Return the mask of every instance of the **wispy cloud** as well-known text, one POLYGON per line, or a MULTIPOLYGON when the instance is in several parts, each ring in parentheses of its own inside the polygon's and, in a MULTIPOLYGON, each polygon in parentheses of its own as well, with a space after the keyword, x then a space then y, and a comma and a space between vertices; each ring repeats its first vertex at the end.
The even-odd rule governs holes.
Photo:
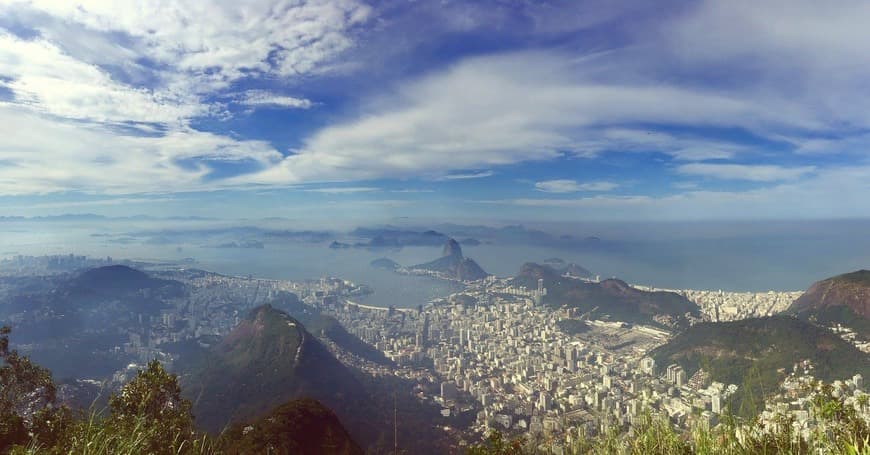
POLYGON ((692 163, 679 166, 676 170, 681 174, 728 180, 742 180, 760 182, 773 182, 787 180, 794 180, 813 172, 816 168, 812 166, 788 167, 773 165, 715 164, 711 163, 692 163))
POLYGON ((574 180, 566 179, 558 179, 554 180, 548 180, 535 183, 535 187, 538 191, 553 193, 571 193, 584 191, 599 192, 603 192, 612 191, 620 186, 616 183, 604 181, 589 182, 581 183, 574 180))
POLYGON ((567 198, 522 198, 473 201, 482 204, 492 204, 512 206, 518 209, 553 209, 548 216, 565 216, 563 209, 573 209, 585 217, 623 219, 664 219, 787 218, 822 218, 847 216, 862 217, 870 210, 870 199, 863 196, 870 191, 870 166, 834 168, 814 174, 800 183, 784 182, 771 186, 742 191, 730 190, 710 190, 696 189, 663 196, 652 196, 643 194, 623 195, 601 195, 567 198))
POLYGON ((287 96, 282 95, 262 90, 250 90, 245 92, 239 97, 237 102, 242 105, 253 107, 272 107, 287 108, 306 109, 311 108, 314 104, 311 100, 287 96))
POLYGON ((89 207, 112 206, 138 204, 152 204, 176 201, 176 197, 166 196, 159 196, 155 197, 124 197, 104 199, 69 201, 45 202, 40 202, 23 205, 2 206, 5 209, 61 209, 83 207, 89 207))
POLYGON ((493 56, 469 58, 448 69, 399 87, 382 105, 390 106, 352 121, 327 127, 308 138, 296 154, 251 179, 267 182, 319 179, 368 179, 384 177, 408 177, 425 173, 447 173, 531 161, 552 160, 565 154, 592 157, 607 151, 660 152, 681 160, 729 159, 740 153, 752 152, 746 145, 715 138, 638 130, 633 124, 669 124, 683 129, 718 128, 740 128, 764 135, 793 129, 826 130, 835 126, 825 124, 811 105, 796 105, 792 96, 781 98, 776 90, 765 96, 747 92, 724 91, 716 87, 641 82, 625 76, 627 62, 608 54, 580 60, 567 55, 547 52, 518 52, 493 56))
POLYGON ((345 194, 362 193, 378 191, 380 188, 370 187, 325 187, 321 188, 307 188, 302 191, 311 192, 331 194, 345 194))
POLYGON ((494 172, 488 170, 484 171, 465 173, 457 173, 449 174, 439 177, 440 180, 459 180, 476 179, 489 177, 494 175, 494 172))

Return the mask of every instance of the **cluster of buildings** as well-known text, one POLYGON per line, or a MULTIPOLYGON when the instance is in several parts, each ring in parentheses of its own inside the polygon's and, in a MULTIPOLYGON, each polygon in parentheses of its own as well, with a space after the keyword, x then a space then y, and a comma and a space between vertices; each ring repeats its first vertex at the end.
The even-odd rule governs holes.
MULTIPOLYGON (((813 375, 813 365, 806 361, 797 364, 780 386, 779 392, 765 401, 765 410, 760 413, 761 430, 766 431, 774 431, 781 430, 780 425, 790 424, 792 432, 806 440, 821 430, 823 434, 831 423, 820 414, 822 410, 817 406, 816 399, 821 393, 826 384, 815 379, 813 375)), ((850 378, 837 380, 830 384, 830 392, 833 398, 842 400, 848 406, 854 407, 865 421, 870 422, 870 396, 866 393, 864 379, 859 373, 850 378)))
POLYGON ((144 363, 156 357, 171 366, 173 359, 166 351, 165 345, 195 339, 202 343, 210 339, 215 341, 233 329, 251 308, 272 301, 280 292, 290 292, 307 298, 321 298, 325 296, 346 297, 371 292, 367 288, 348 281, 334 278, 296 282, 221 275, 199 270, 180 269, 151 272, 155 276, 184 283, 187 292, 182 297, 161 299, 161 303, 166 307, 157 314, 147 315, 142 314, 132 315, 130 320, 115 326, 127 341, 121 345, 115 347, 115 354, 125 354, 131 361, 144 363))
POLYGON ((442 406, 444 416, 475 413, 472 430, 482 435, 495 428, 509 434, 538 437, 547 442, 549 450, 556 450, 581 428, 586 436, 614 429, 627 430, 649 410, 665 414, 675 425, 687 427, 700 419, 714 424, 727 398, 737 390, 737 386, 712 382, 703 370, 689 379, 679 366, 657 366, 645 353, 668 340, 668 334, 657 328, 602 321, 587 321, 588 330, 571 336, 560 329, 559 323, 569 317, 569 312, 540 305, 534 294, 544 294, 542 289, 513 292, 500 280, 489 280, 466 289, 464 299, 440 299, 421 309, 405 310, 374 308, 339 301, 321 306, 354 334, 381 350, 398 365, 395 373, 436 387, 423 388, 427 399, 442 406))
POLYGON ((852 329, 841 325, 841 323, 829 328, 844 340, 850 343, 863 352, 870 353, 870 342, 862 337, 852 329))
POLYGON ((0 276, 23 276, 48 275, 114 264, 112 257, 100 258, 94 258, 81 255, 67 254, 65 255, 52 255, 38 256, 16 255, 0 259, 0 276))
POLYGON ((797 291, 739 292, 696 290, 675 290, 674 292, 681 294, 700 307, 702 313, 710 320, 717 322, 739 320, 748 318, 770 316, 785 311, 803 292, 797 291))
MULTIPOLYGON (((434 387, 420 387, 425 398, 443 407, 443 416, 476 414, 472 430, 481 435, 494 428, 510 435, 524 435, 556 454, 577 438, 609 431, 628 431, 648 413, 664 416, 676 427, 686 429, 698 424, 716 426, 729 398, 740 389, 735 385, 712 381, 709 373, 702 369, 690 376, 679 364, 658 365, 646 354, 671 336, 659 328, 593 320, 585 321, 588 330, 574 334, 564 333, 558 325, 573 314, 539 304, 543 286, 533 290, 510 287, 505 280, 490 279, 468 286, 460 298, 439 299, 424 308, 403 310, 368 307, 337 301, 323 308, 338 318, 350 331, 379 349, 398 364, 393 373, 434 387)), ((741 309, 728 315, 763 315, 788 306, 798 293, 731 293, 682 291, 697 299, 699 295, 714 296, 741 309)), ((771 424, 785 411, 794 412, 802 433, 816 428, 811 414, 801 414, 812 398, 801 398, 800 405, 793 404, 799 395, 792 393, 786 407, 780 397, 769 403, 762 419, 771 424)), ((857 377, 835 384, 836 389, 859 397, 863 392, 863 379, 857 377)), ((782 387, 793 389, 793 383, 812 379, 796 373, 782 387)), ((369 371, 380 370, 380 374, 389 374, 384 367, 372 367, 369 371)))

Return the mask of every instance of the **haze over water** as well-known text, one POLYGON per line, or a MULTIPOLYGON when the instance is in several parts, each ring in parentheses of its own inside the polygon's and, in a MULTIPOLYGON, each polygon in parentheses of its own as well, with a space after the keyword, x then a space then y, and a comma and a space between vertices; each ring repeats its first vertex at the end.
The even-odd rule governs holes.
MULTIPOLYGON (((548 226, 551 232, 559 234, 567 232, 593 233, 614 246, 606 249, 575 250, 526 245, 486 244, 462 247, 465 255, 473 258, 487 271, 503 277, 515 275, 523 263, 556 257, 579 264, 604 278, 615 276, 629 282, 673 289, 718 289, 738 291, 803 290, 815 281, 834 275, 870 266, 870 221, 848 221, 831 221, 756 223, 666 223, 650 224, 622 223, 548 226)), ((123 233, 135 230, 133 225, 121 223, 67 223, 5 222, 0 225, 0 253, 4 258, 16 254, 32 255, 73 253, 98 257, 111 256, 116 259, 173 260, 192 258, 196 261, 192 266, 226 274, 293 280, 315 279, 325 276, 340 277, 371 286, 376 292, 363 300, 367 303, 386 306, 412 307, 457 290, 457 285, 431 278, 404 276, 369 266, 373 259, 388 257, 403 265, 412 265, 433 259, 441 254, 439 247, 406 247, 400 250, 330 249, 327 242, 313 243, 264 240, 264 249, 215 248, 213 243, 181 243, 149 244, 123 233)))

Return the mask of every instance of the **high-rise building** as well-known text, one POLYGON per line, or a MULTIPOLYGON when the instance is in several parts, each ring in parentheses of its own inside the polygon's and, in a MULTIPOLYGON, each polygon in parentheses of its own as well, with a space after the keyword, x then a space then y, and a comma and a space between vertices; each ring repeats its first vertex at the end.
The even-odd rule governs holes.
POLYGON ((676 373, 675 378, 675 384, 679 387, 685 386, 688 380, 686 372, 680 366, 676 373))
POLYGON ((552 400, 550 396, 547 392, 542 392, 539 397, 538 406, 541 411, 545 411, 549 410, 552 406, 552 400))
POLYGON ((650 357, 644 357, 640 362, 640 368, 642 373, 649 375, 653 375, 655 370, 655 360, 650 357))
POLYGON ((685 372, 681 366, 677 364, 672 364, 667 367, 666 372, 666 377, 667 381, 673 384, 677 384, 677 379, 681 372, 682 374, 682 383, 686 382, 685 372))

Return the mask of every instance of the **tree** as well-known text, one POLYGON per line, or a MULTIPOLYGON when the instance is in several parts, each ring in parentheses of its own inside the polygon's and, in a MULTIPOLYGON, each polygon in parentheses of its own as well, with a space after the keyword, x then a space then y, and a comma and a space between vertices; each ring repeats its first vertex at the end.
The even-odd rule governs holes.
POLYGON ((119 393, 111 396, 109 402, 111 414, 109 418, 111 426, 120 432, 132 433, 137 432, 145 436, 141 446, 144 452, 156 454, 163 453, 178 453, 180 448, 191 443, 195 435, 191 410, 191 403, 181 397, 181 390, 176 376, 166 372, 158 360, 152 360, 144 370, 140 370, 132 381, 124 386, 119 393))
POLYGON ((55 408, 56 389, 49 371, 32 363, 28 357, 19 355, 17 351, 9 349, 9 336, 11 329, 5 326, 0 328, 0 452, 4 452, 14 445, 27 443, 32 436, 38 443, 52 443, 59 435, 68 419, 64 418, 68 414, 65 408, 55 408))
POLYGON ((469 455, 522 455, 523 451, 522 446, 522 441, 519 439, 505 440, 503 435, 498 430, 493 430, 489 435, 487 443, 470 447, 466 453, 469 455))

